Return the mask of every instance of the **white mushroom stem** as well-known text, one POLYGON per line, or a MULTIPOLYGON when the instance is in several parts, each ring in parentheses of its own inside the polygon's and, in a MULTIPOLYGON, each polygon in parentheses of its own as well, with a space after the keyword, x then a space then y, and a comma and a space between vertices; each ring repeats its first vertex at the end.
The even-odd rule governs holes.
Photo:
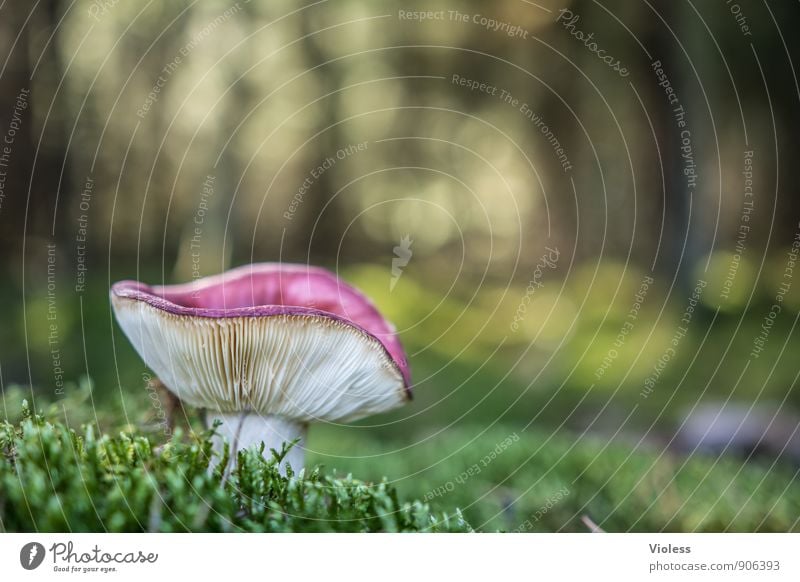
POLYGON ((282 416, 272 415, 263 415, 251 412, 231 413, 208 412, 207 420, 209 428, 217 419, 223 423, 218 427, 213 442, 215 451, 221 455, 225 441, 230 443, 231 466, 235 463, 237 451, 265 444, 263 455, 268 460, 272 459, 271 448, 280 453, 283 443, 290 443, 299 438, 299 442, 292 447, 281 463, 280 469, 285 475, 285 465, 290 465, 296 474, 304 467, 304 449, 307 425, 282 416))

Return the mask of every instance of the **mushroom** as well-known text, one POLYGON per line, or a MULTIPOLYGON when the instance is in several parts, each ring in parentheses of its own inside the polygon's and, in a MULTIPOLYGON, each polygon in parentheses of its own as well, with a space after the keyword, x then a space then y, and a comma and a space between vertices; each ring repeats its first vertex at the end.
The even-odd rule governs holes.
POLYGON ((122 281, 111 286, 111 301, 119 324, 143 360, 181 401, 207 410, 207 421, 222 420, 214 445, 219 452, 225 439, 231 443, 232 460, 240 450, 264 442, 264 454, 270 459, 270 449, 281 450, 281 443, 300 440, 283 460, 295 470, 302 469, 307 426, 314 421, 347 422, 396 408, 411 399, 409 366, 393 326, 385 320, 366 297, 325 269, 301 265, 265 263, 243 266, 218 275, 179 285, 151 286, 135 281, 122 281))

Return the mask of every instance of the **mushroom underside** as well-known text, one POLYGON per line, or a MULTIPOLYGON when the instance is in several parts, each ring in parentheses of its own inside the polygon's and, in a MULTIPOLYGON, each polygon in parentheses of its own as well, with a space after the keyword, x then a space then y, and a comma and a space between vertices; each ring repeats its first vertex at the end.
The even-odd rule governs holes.
POLYGON ((190 405, 224 413, 245 412, 283 417, 301 423, 317 421, 346 422, 387 411, 403 404, 408 398, 402 374, 379 341, 354 327, 335 319, 317 315, 275 315, 264 317, 230 317, 212 318, 177 315, 163 311, 140 301, 114 297, 113 302, 120 325, 142 358, 176 396, 190 405))
MULTIPOLYGON (((324 269, 302 265, 266 263, 243 266, 221 274, 181 285, 151 286, 135 281, 120 281, 111 287, 111 301, 120 326, 141 357, 176 397, 189 405, 206 409, 208 421, 221 420, 214 445, 218 452, 226 441, 232 445, 232 461, 241 448, 264 443, 266 457, 271 458, 270 449, 280 450, 283 443, 303 439, 310 421, 346 422, 393 409, 411 398, 409 365, 394 327, 384 319, 368 298, 324 269)), ((298 471, 302 466, 303 442, 296 444, 284 461, 298 471)))

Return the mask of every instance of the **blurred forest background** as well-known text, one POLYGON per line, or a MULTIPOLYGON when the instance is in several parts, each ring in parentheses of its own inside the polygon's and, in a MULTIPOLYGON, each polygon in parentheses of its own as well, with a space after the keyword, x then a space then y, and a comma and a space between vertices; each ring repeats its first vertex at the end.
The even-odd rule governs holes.
MULTIPOLYGON (((6 416, 16 415, 23 396, 76 424, 155 426, 158 409, 146 387, 149 373, 114 323, 107 296, 113 281, 181 282, 259 260, 324 265, 366 292, 396 325, 410 356, 417 398, 409 408, 353 427, 323 427, 312 440, 317 460, 333 467, 360 466, 359 446, 387 463, 374 465, 394 479, 441 481, 424 473, 431 465, 414 454, 416 443, 441 443, 440 460, 474 449, 474 463, 509 435, 530 430, 580 443, 592 439, 677 455, 693 453, 786 469, 786 491, 800 497, 794 475, 800 464, 797 321, 800 310, 800 281, 791 279, 800 210, 796 169, 800 100, 796 70, 800 8, 796 2, 600 2, 585 0, 425 3, 401 8, 391 2, 324 1, 308 3, 219 0, 157 2, 44 0, 0 2, 0 140, 11 137, 0 205, 0 372, 6 416), (586 34, 630 71, 623 77, 602 61, 576 31, 586 34), (686 113, 679 127, 667 82, 686 113), (424 21, 400 11, 438 11, 424 21)), ((493 489, 520 465, 507 467, 486 488, 493 489)))

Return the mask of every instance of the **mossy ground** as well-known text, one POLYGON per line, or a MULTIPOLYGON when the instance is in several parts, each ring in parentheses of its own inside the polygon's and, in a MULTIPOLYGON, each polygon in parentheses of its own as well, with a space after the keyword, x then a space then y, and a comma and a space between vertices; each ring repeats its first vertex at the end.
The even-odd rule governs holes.
POLYGON ((115 436, 99 435, 90 427, 79 433, 59 423, 46 422, 42 417, 27 414, 19 424, 0 424, 0 530, 13 531, 206 532, 235 531, 260 532, 459 532, 471 530, 458 512, 435 517, 424 503, 400 501, 396 489, 384 482, 368 483, 351 478, 325 475, 318 471, 281 475, 276 466, 284 450, 268 461, 256 450, 241 452, 235 469, 226 475, 224 460, 209 467, 212 458, 209 432, 194 438, 176 433, 173 439, 159 448, 143 435, 124 433, 115 436))
POLYGON ((166 441, 163 432, 125 426, 125 432, 104 435, 85 417, 83 429, 70 428, 57 421, 57 408, 45 408, 47 419, 25 411, 8 409, 14 422, 0 424, 0 531, 227 531, 304 532, 327 531, 371 532, 384 531, 588 531, 586 517, 608 531, 800 531, 800 481, 797 468, 786 462, 765 459, 748 461, 734 456, 681 455, 659 448, 574 434, 496 425, 488 429, 468 425, 403 437, 377 438, 365 427, 313 427, 308 444, 307 466, 316 468, 284 476, 256 450, 240 454, 237 469, 226 476, 221 469, 209 469, 212 457, 209 434, 185 426, 166 441))

